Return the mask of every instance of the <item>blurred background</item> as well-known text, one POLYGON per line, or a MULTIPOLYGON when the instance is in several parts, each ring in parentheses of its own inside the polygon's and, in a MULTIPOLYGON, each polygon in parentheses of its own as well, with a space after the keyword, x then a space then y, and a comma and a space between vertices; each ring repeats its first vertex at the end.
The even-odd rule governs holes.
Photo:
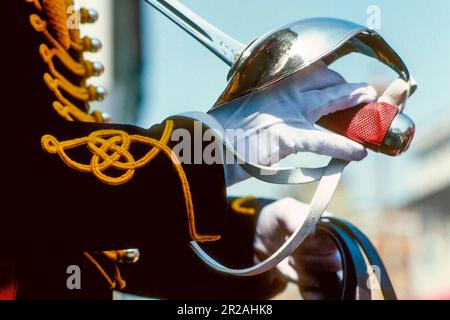
MULTIPOLYGON (((376 245, 385 262, 400 299, 450 299, 450 168, 450 81, 448 75, 450 68, 450 0, 400 0, 396 1, 380 0, 316 0, 312 1, 300 0, 182 0, 185 5, 223 30, 244 43, 278 26, 295 20, 320 16, 327 16, 351 20, 378 30, 402 57, 419 84, 419 90, 409 101, 406 112, 416 123, 418 132, 411 148, 403 157, 393 158, 372 153, 364 161, 350 165, 329 209, 338 216, 350 220, 362 229, 376 245)), ((97 36, 104 44, 104 50, 87 58, 103 62, 107 70, 104 76, 95 79, 95 83, 109 87, 112 95, 106 102, 94 107, 109 112, 116 122, 133 123, 146 127, 162 121, 170 115, 188 111, 207 111, 225 87, 228 69, 226 65, 142 0, 79 0, 78 5, 96 8, 100 13, 100 22, 90 26, 83 26, 83 33, 97 36)), ((394 78, 394 74, 376 61, 363 56, 351 55, 331 66, 351 82, 370 82, 381 92, 394 78)), ((251 179, 228 190, 229 195, 251 195, 274 198, 293 197, 308 203, 316 186, 275 186, 251 179)), ((312 155, 303 154, 287 160, 289 164, 316 165, 323 164, 326 159, 312 155)), ((295 288, 290 288, 280 297, 297 299, 298 295, 295 288)))

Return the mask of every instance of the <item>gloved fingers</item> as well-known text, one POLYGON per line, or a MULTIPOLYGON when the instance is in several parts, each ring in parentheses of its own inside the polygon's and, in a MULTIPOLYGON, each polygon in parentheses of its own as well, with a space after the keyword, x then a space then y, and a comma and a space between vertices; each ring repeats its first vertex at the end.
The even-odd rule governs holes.
POLYGON ((298 285, 302 295, 305 300, 328 300, 330 299, 335 300, 340 298, 341 290, 341 280, 338 274, 331 272, 318 272, 312 273, 300 272, 299 277, 300 279, 298 285))
POLYGON ((281 221, 278 217, 279 209, 283 204, 281 199, 264 207, 261 211, 259 215, 256 227, 255 239, 253 244, 256 257, 261 261, 265 259, 275 252, 284 242, 286 237, 283 226, 280 226, 281 221))
POLYGON ((333 252, 325 255, 321 254, 320 255, 321 247, 319 243, 315 249, 320 253, 316 254, 307 255, 296 252, 292 255, 291 266, 298 270, 306 272, 324 271, 325 272, 339 272, 342 268, 342 262, 341 257, 336 246, 333 252))
POLYGON ((267 205, 262 209, 258 219, 256 230, 256 235, 254 243, 255 253, 261 260, 266 258, 278 249, 292 234, 299 226, 303 224, 307 216, 309 206, 298 201, 292 198, 285 198, 267 205))
POLYGON ((346 83, 335 86, 325 88, 321 90, 312 90, 301 94, 298 98, 298 104, 293 103, 292 108, 303 108, 302 112, 310 123, 314 123, 322 117, 331 113, 353 107, 363 103, 369 103, 377 100, 378 96, 374 87, 365 83, 346 83))
POLYGON ((367 156, 367 150, 361 145, 343 136, 334 133, 328 132, 313 128, 309 130, 299 129, 299 133, 295 135, 296 152, 310 152, 348 161, 359 161, 363 159, 367 156))
POLYGON ((342 261, 336 244, 332 238, 326 233, 316 230, 315 232, 308 236, 296 251, 292 254, 290 262, 291 266, 292 266, 299 271, 303 271, 308 272, 317 270, 331 272, 336 272, 342 269, 342 261))
POLYGON ((293 94, 298 94, 312 90, 318 90, 346 83, 346 81, 340 74, 333 70, 329 69, 325 63, 319 61, 307 67, 282 81, 278 85, 279 89, 283 90, 292 91, 293 94))
POLYGON ((407 82, 402 79, 398 78, 397 77, 390 85, 386 90, 382 96, 378 99, 379 102, 383 102, 396 106, 400 105, 404 103, 408 97, 408 86, 407 82))
MULTIPOLYGON (((318 268, 322 270, 335 272, 340 270, 341 266, 341 262, 337 247, 332 238, 323 232, 317 231, 311 234, 293 254, 290 258, 289 264, 294 268, 303 267, 303 269, 311 269, 318 268)), ((286 198, 271 204, 275 210, 278 224, 282 229, 282 234, 285 240, 292 235, 304 222, 309 211, 310 206, 292 198, 286 198)), ((278 247, 281 245, 278 239, 278 247)))
POLYGON ((290 258, 286 258, 279 264, 278 264, 276 268, 285 279, 291 282, 296 283, 299 281, 299 276, 297 270, 290 264, 289 259, 290 258))
POLYGON ((324 241, 323 245, 327 246, 326 242, 333 240, 324 234, 316 232, 307 239, 293 255, 289 258, 290 265, 294 268, 298 275, 299 279, 298 285, 304 299, 308 300, 327 299, 339 299, 341 288, 341 279, 338 272, 342 270, 342 259, 334 242, 332 242, 333 248, 331 252, 324 255, 320 254, 322 250, 322 246, 319 241, 313 241, 313 239, 324 241), (300 254, 302 247, 308 243, 310 247, 316 253, 308 254, 300 254))
POLYGON ((295 252, 295 256, 327 256, 335 254, 338 249, 334 241, 327 233, 317 230, 309 236, 295 252))
POLYGON ((345 79, 338 73, 330 69, 322 62, 316 62, 291 76, 268 87, 263 90, 248 94, 243 97, 236 99, 240 105, 246 104, 259 105, 263 106, 268 104, 272 104, 272 102, 288 104, 294 101, 299 101, 303 93, 313 90, 320 90, 328 87, 332 87, 346 83, 345 79))
POLYGON ((282 229, 282 234, 284 239, 290 237, 296 230, 300 226, 304 223, 308 214, 309 210, 309 205, 303 203, 292 198, 285 198, 275 202, 271 204, 272 208, 275 212, 278 223, 282 229))

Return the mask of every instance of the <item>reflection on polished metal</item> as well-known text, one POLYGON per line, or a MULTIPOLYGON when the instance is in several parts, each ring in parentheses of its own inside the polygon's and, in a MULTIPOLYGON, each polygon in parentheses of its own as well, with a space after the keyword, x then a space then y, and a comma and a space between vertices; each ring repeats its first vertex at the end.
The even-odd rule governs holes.
POLYGON ((279 28, 264 35, 249 45, 232 67, 228 76, 228 86, 216 102, 215 107, 239 97, 265 88, 290 76, 315 62, 321 60, 329 64, 350 53, 360 53, 377 59, 390 67, 404 80, 410 82, 409 71, 401 59, 383 39, 376 32, 355 23, 343 20, 331 18, 314 18, 295 22, 279 28))
POLYGON ((94 62, 86 61, 85 63, 87 71, 87 76, 93 76, 97 77, 103 75, 105 71, 105 68, 103 64, 99 62, 94 62))
POLYGON ((94 53, 95 53, 101 50, 103 45, 102 46, 102 42, 99 39, 95 38, 91 38, 86 36, 86 37, 83 38, 84 50, 87 51, 94 53))
POLYGON ((101 86, 96 87, 91 85, 88 88, 89 93, 90 95, 90 99, 91 101, 94 100, 101 102, 101 101, 105 100, 108 95, 108 90, 105 88, 101 86))
POLYGON ((113 120, 111 115, 109 113, 103 112, 101 114, 103 124, 104 123, 112 124, 113 120))
POLYGON ((92 63, 93 71, 93 75, 95 76, 99 76, 103 74, 105 72, 105 68, 103 64, 99 62, 94 62, 92 63))
POLYGON ((399 113, 394 119, 381 147, 380 152, 392 156, 396 156, 407 151, 411 143, 415 133, 415 125, 413 121, 407 116, 403 113, 399 113))
POLYGON ((133 264, 138 262, 140 258, 140 253, 139 249, 126 249, 125 251, 124 249, 124 254, 120 256, 120 260, 117 262, 124 263, 129 263, 133 264))
POLYGON ((91 9, 81 8, 80 11, 80 17, 81 23, 86 24, 94 23, 99 19, 99 15, 97 11, 95 9, 91 9))

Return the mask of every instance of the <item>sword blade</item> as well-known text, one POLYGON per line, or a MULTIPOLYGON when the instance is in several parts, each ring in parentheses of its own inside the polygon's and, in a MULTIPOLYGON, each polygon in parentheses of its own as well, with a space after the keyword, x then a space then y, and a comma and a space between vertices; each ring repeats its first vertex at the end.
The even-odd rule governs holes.
POLYGON ((149 4, 159 11, 193 37, 211 51, 228 65, 231 67, 245 48, 245 45, 241 43, 217 28, 210 23, 199 16, 178 1, 172 0, 144 0, 149 4))

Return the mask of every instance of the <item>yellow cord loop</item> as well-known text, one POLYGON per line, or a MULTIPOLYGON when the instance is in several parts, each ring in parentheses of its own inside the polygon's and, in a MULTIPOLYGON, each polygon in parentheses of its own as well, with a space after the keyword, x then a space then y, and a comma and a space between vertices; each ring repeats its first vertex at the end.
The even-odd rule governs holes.
POLYGON ((39 0, 25 0, 26 2, 31 3, 34 5, 37 10, 42 11, 42 9, 43 11, 42 6, 39 0))
POLYGON ((89 93, 86 87, 80 87, 73 84, 68 80, 60 73, 56 69, 53 61, 53 57, 57 55, 59 51, 56 49, 50 49, 44 44, 42 44, 39 49, 40 54, 44 61, 48 66, 51 74, 55 78, 60 82, 60 86, 67 92, 77 99, 87 102, 89 101, 89 93))
MULTIPOLYGON (((41 140, 43 148, 48 152, 52 154, 58 154, 64 162, 70 167, 81 172, 87 173, 91 173, 100 181, 106 184, 116 186, 124 184, 131 180, 134 175, 136 170, 148 164, 159 153, 159 149, 154 147, 144 156, 140 159, 136 161, 133 156, 129 151, 131 144, 138 141, 139 136, 130 136, 126 132, 119 130, 102 130, 93 132, 87 137, 81 138, 63 142, 59 142, 56 138, 50 135, 43 136, 41 140), (82 164, 72 160, 65 151, 85 145, 90 150, 93 156, 89 164, 82 164), (105 172, 109 169, 113 169, 125 171, 121 176, 117 177, 108 176, 105 172)), ((173 121, 168 121, 162 136, 160 143, 167 144, 173 129, 173 121)), ((152 144, 151 140, 148 144, 152 144)))
POLYGON ((58 154, 64 163, 71 168, 81 172, 93 174, 97 179, 103 183, 114 186, 122 185, 131 180, 134 175, 136 170, 145 166, 151 161, 160 153, 164 154, 171 162, 173 167, 178 175, 184 195, 186 208, 188 216, 189 228, 191 239, 199 242, 214 241, 219 240, 221 236, 215 235, 201 235, 197 233, 196 228, 193 204, 189 183, 183 168, 177 157, 167 145, 173 130, 174 124, 170 119, 167 123, 160 141, 155 139, 139 135, 129 135, 125 132, 120 130, 106 130, 94 131, 87 137, 61 142, 51 135, 46 135, 42 137, 41 141, 43 149, 52 154, 58 154), (74 148, 86 146, 93 155, 89 164, 82 164, 70 158, 66 151, 74 148), (152 147, 148 153, 138 160, 135 160, 129 149, 133 143, 140 143, 152 147), (116 177, 110 176, 105 172, 109 169, 114 169, 125 172, 120 176, 116 177))
POLYGON ((125 254, 125 250, 115 250, 113 251, 103 251, 102 253, 110 260, 115 262, 119 262, 122 261, 125 254))
POLYGON ((50 25, 56 34, 59 41, 67 51, 70 47, 71 43, 69 32, 67 25, 67 21, 68 17, 67 8, 65 0, 43 0, 43 5, 46 11, 49 22, 50 25))
POLYGON ((246 207, 244 205, 245 203, 253 200, 257 198, 253 196, 248 196, 246 197, 238 198, 232 202, 232 209, 237 213, 248 215, 253 215, 255 214, 255 210, 254 208, 246 207))
POLYGON ((33 13, 30 17, 30 22, 34 29, 39 32, 43 33, 48 42, 54 47, 55 55, 61 62, 65 67, 78 76, 86 76, 86 69, 83 63, 76 61, 67 51, 59 41, 55 39, 47 29, 47 22, 38 15, 33 13))
POLYGON ((126 287, 126 283, 123 279, 121 275, 120 270, 117 264, 114 265, 114 280, 109 276, 105 270, 100 264, 92 255, 87 252, 83 252, 83 254, 94 266, 108 283, 110 289, 116 289, 117 287, 122 290, 126 287))

